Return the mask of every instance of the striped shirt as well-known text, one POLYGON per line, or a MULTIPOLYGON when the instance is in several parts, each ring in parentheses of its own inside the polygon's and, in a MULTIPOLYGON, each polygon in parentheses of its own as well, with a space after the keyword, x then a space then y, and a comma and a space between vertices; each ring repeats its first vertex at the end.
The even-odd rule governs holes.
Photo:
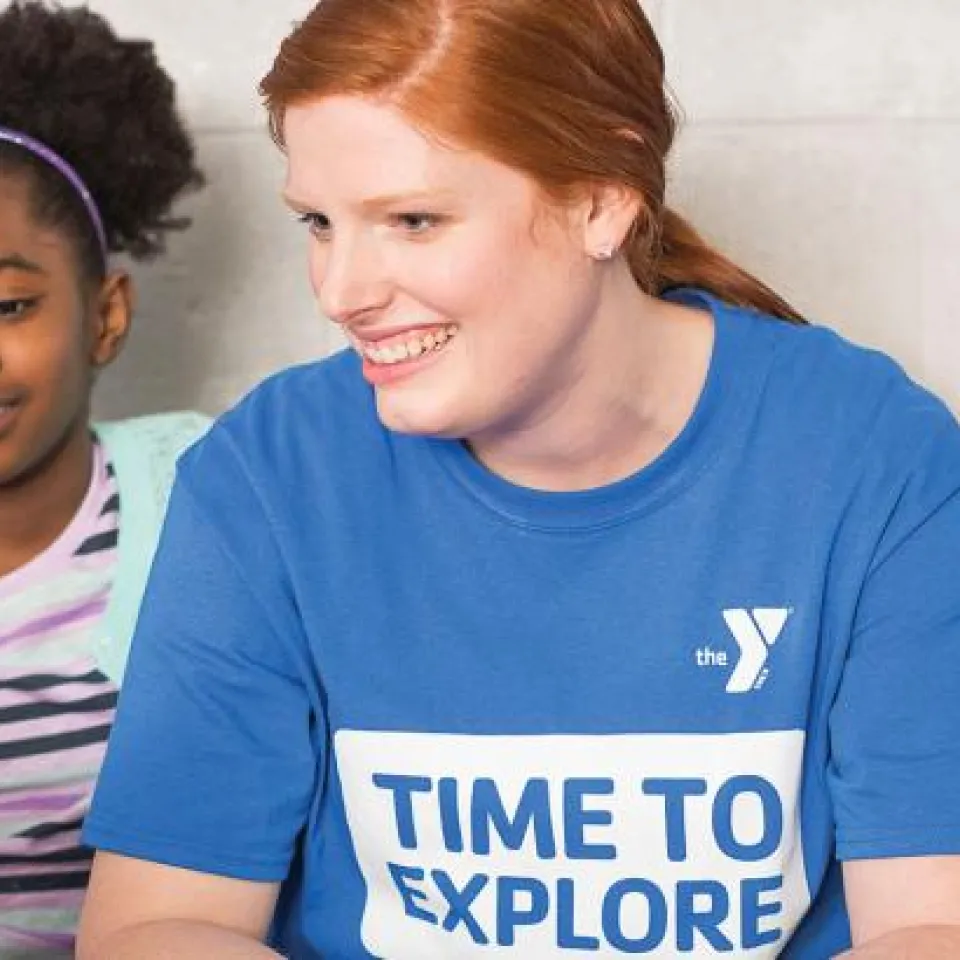
POLYGON ((77 515, 56 542, 33 561, 0 579, 0 958, 73 956, 74 933, 93 853, 79 844, 79 833, 106 746, 117 698, 117 689, 98 668, 92 653, 102 627, 117 560, 119 495, 112 469, 97 444, 91 484, 77 515))

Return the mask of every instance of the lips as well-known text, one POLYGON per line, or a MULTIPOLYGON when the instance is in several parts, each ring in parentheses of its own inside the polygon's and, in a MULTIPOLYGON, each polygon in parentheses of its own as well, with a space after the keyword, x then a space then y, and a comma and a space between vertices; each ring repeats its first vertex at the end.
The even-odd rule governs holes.
POLYGON ((4 432, 7 428, 11 425, 23 404, 22 398, 18 396, 8 395, 0 395, 0 433, 4 432))
POLYGON ((458 328, 454 325, 446 325, 429 331, 411 332, 374 341, 361 341, 357 346, 362 355, 369 361, 379 365, 392 365, 418 358, 433 351, 440 351, 447 342, 455 336, 458 328))
POLYGON ((354 348, 363 359, 363 375, 372 386, 382 387, 409 378, 434 363, 446 354, 447 349, 456 339, 459 328, 454 323, 427 327, 409 328, 402 332, 395 331, 377 336, 368 333, 362 338, 354 334, 350 338, 354 348))

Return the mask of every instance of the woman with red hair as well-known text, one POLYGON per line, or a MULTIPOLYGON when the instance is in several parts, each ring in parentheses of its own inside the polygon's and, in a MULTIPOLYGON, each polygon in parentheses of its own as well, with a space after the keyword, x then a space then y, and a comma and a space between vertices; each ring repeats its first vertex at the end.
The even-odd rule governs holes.
POLYGON ((882 957, 960 956, 960 815, 950 799, 960 788, 960 674, 951 665, 960 640, 960 431, 950 413, 891 362, 802 319, 780 297, 710 248, 664 204, 665 162, 675 131, 660 48, 635 0, 324 0, 286 40, 263 87, 275 137, 289 161, 285 199, 309 233, 311 280, 322 312, 344 330, 350 349, 262 384, 184 459, 140 621, 116 728, 85 838, 98 852, 81 935, 80 958, 165 957, 425 958, 607 956, 882 957))

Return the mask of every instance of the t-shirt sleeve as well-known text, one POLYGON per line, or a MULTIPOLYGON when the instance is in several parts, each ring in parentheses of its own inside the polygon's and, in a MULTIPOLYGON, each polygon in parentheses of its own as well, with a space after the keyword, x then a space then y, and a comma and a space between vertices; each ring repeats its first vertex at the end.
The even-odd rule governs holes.
POLYGON ((827 773, 835 812, 837 853, 842 860, 960 853, 960 651, 960 429, 945 411, 935 419, 936 429, 915 431, 909 455, 914 465, 898 488, 859 598, 848 655, 830 723, 832 760, 827 773))
POLYGON ((322 736, 318 712, 304 680, 305 641, 269 519, 222 428, 183 460, 137 626, 113 734, 83 838, 88 845, 125 855, 219 875, 259 881, 284 879, 315 790, 322 736))

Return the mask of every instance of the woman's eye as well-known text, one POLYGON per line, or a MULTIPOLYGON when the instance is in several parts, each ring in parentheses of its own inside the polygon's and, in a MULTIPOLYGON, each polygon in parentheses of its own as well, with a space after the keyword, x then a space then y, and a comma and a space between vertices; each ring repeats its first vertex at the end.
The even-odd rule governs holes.
POLYGON ((25 314, 38 302, 38 298, 20 298, 14 299, 0 300, 0 319, 17 319, 25 314))
POLYGON ((325 215, 318 213, 304 213, 298 216, 298 222, 306 225, 310 233, 317 237, 325 238, 329 235, 331 228, 330 221, 325 215))
POLYGON ((426 232, 438 224, 438 218, 431 214, 419 212, 397 214, 395 220, 398 226, 406 232, 413 234, 421 234, 426 232))

